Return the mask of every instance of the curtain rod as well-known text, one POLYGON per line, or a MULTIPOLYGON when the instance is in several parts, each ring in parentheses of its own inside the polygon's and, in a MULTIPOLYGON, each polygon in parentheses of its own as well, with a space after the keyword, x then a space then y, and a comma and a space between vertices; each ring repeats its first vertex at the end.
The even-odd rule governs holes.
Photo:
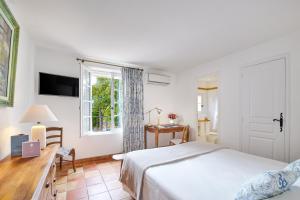
POLYGON ((122 68, 137 69, 144 71, 142 70, 144 69, 140 68, 128 67, 124 66, 111 63, 103 62, 101 61, 91 60, 79 58, 76 58, 76 60, 82 62, 82 63, 87 62, 95 63, 99 64, 103 64, 112 66, 122 68))

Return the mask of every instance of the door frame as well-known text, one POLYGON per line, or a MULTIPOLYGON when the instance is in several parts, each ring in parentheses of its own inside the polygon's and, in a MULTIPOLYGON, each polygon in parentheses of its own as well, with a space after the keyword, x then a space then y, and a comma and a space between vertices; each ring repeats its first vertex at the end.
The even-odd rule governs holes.
POLYGON ((285 125, 284 127, 285 135, 284 139, 285 139, 284 145, 285 151, 285 157, 284 161, 286 162, 290 162, 290 112, 291 90, 290 92, 291 85, 290 80, 291 82, 290 71, 289 55, 287 52, 286 54, 278 55, 279 56, 270 57, 265 59, 261 59, 255 62, 240 67, 240 77, 239 81, 240 85, 239 94, 239 126, 239 143, 240 143, 239 147, 240 151, 242 151, 243 141, 243 128, 242 107, 242 92, 243 86, 242 84, 243 72, 245 68, 252 67, 261 64, 269 62, 283 59, 285 63, 285 112, 285 117, 284 121, 285 125))
MULTIPOLYGON (((221 116, 221 102, 220 104, 221 96, 221 91, 222 85, 220 76, 220 72, 219 69, 212 69, 214 70, 210 71, 204 73, 199 76, 198 74, 196 77, 196 82, 194 85, 198 88, 199 83, 199 79, 212 75, 216 75, 218 79, 218 91, 217 95, 218 101, 218 118, 217 129, 218 139, 218 143, 221 143, 221 137, 222 133, 221 128, 221 120, 222 120, 220 116, 221 116)), ((197 120, 196 124, 196 128, 195 139, 197 140, 199 136, 198 135, 198 110, 197 112, 196 118, 197 120)), ((197 95, 195 99, 194 97, 194 100, 197 99, 198 93, 199 95, 199 91, 197 88, 197 95)), ((196 110, 199 108, 196 106, 196 110)), ((196 105, 198 105, 196 101, 196 105)))

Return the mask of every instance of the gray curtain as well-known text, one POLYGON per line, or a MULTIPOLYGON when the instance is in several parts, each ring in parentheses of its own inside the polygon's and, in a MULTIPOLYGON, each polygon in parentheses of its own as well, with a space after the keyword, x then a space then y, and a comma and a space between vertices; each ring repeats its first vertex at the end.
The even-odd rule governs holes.
POLYGON ((143 71, 139 69, 127 68, 122 69, 123 93, 123 149, 125 153, 132 151, 144 149, 144 100, 143 75, 143 71))

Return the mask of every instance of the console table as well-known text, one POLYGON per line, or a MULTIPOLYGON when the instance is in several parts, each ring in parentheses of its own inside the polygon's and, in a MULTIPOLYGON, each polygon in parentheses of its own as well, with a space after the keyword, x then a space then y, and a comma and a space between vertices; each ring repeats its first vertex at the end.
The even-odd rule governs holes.
POLYGON ((56 167, 55 163, 56 153, 59 147, 58 145, 52 145, 47 147, 41 151, 41 155, 37 157, 28 158, 14 157, 9 156, 0 162, 0 199, 21 200, 27 200, 31 199, 36 200, 46 200, 55 199, 56 193, 54 184, 55 180, 56 167))
POLYGON ((164 133, 172 133, 172 137, 174 140, 175 136, 175 133, 178 132, 182 132, 185 126, 181 125, 172 125, 166 124, 164 125, 158 125, 160 126, 154 125, 145 125, 144 130, 144 143, 146 149, 147 147, 147 133, 154 133, 155 135, 155 147, 158 147, 159 141, 159 134, 164 133))

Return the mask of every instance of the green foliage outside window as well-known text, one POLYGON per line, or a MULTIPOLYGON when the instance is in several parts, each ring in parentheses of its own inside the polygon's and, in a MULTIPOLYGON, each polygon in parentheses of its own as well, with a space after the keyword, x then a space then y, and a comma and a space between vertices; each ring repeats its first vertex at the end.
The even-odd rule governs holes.
POLYGON ((120 97, 119 96, 120 80, 118 79, 114 79, 114 107, 111 106, 112 99, 111 96, 111 92, 112 82, 111 78, 101 77, 97 77, 97 81, 96 82, 92 87, 92 98, 93 102, 92 107, 92 119, 93 131, 107 131, 111 130, 112 126, 111 117, 112 112, 114 111, 114 124, 115 128, 120 127, 120 117, 119 113, 120 109, 119 102, 120 97))

